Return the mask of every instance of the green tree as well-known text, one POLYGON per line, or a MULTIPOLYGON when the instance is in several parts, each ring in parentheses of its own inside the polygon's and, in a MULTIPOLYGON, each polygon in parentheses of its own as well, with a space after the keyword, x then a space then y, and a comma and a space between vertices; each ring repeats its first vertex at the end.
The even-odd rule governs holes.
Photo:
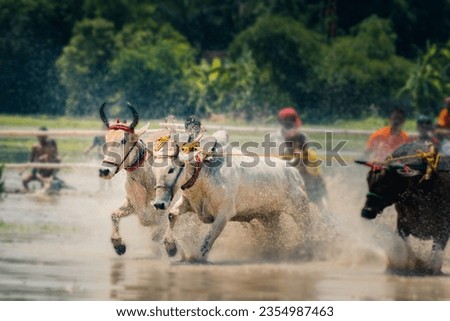
POLYGON ((258 68, 249 50, 245 50, 241 56, 235 61, 228 59, 215 58, 210 62, 204 60, 188 69, 185 77, 189 90, 189 101, 195 109, 195 113, 199 115, 207 115, 211 113, 227 113, 233 117, 242 117, 247 120, 251 120, 256 117, 257 118, 267 117, 279 108, 279 104, 285 104, 290 103, 290 98, 288 94, 280 91, 270 80, 270 73, 264 70, 258 68))
POLYGON ((320 59, 322 52, 321 37, 316 33, 305 28, 303 24, 291 18, 286 18, 278 16, 266 16, 261 18, 253 25, 238 35, 230 46, 229 51, 232 58, 236 60, 248 48, 259 69, 269 73, 269 78, 271 82, 277 86, 279 91, 288 93, 293 101, 299 103, 303 103, 310 92, 312 83, 316 77, 316 66, 320 63, 320 59))
POLYGON ((194 64, 195 51, 184 37, 167 24, 153 31, 149 29, 136 29, 136 25, 128 24, 116 37, 117 53, 112 61, 111 70, 116 86, 116 91, 125 99, 135 103, 143 108, 143 115, 151 117, 158 117, 165 116, 169 112, 176 113, 186 107, 188 95, 182 82, 183 70, 194 64))
POLYGON ((84 115, 93 113, 102 102, 113 95, 111 85, 112 81, 110 77, 110 64, 116 52, 114 41, 115 34, 113 24, 106 20, 99 18, 94 19, 84 19, 75 25, 72 38, 68 46, 64 48, 63 53, 57 61, 57 66, 60 72, 61 83, 65 86, 68 96, 66 103, 68 113, 76 115, 84 115))
POLYGON ((409 58, 413 58, 417 56, 418 50, 426 50, 426 42, 444 44, 448 39, 450 27, 450 1, 446 0, 421 1, 415 0, 365 0, 363 4, 360 0, 336 0, 338 32, 345 34, 368 17, 372 15, 376 15, 382 18, 391 20, 393 31, 399 36, 395 42, 398 54, 409 58))
POLYGON ((68 0, 54 1, 48 0, 0 0, 0 99, 2 103, 2 112, 26 114, 35 113, 59 114, 64 112, 65 91, 58 83, 58 72, 53 64, 59 55, 63 46, 67 43, 70 38, 73 24, 82 14, 77 0, 68 0))
POLYGON ((316 89, 316 93, 321 99, 318 103, 320 109, 331 117, 356 117, 367 114, 372 111, 369 106, 375 106, 382 112, 387 112, 394 106, 399 103, 395 98, 395 94, 404 82, 411 67, 411 63, 395 54, 395 44, 396 36, 392 29, 389 21, 373 16, 365 20, 351 31, 354 35, 339 37, 332 43, 324 58, 320 68, 320 74, 316 89))
POLYGON ((435 44, 431 45, 425 53, 419 58, 417 63, 411 72, 404 86, 399 93, 400 96, 411 96, 413 106, 416 111, 427 114, 436 114, 438 111, 443 98, 450 92, 450 40, 446 45, 439 47, 435 44))

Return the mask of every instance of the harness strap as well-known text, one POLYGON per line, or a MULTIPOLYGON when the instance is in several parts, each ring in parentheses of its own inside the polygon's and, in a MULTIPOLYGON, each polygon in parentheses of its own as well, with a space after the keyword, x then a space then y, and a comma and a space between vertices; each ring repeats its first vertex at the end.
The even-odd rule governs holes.
MULTIPOLYGON (((126 171, 131 172, 132 172, 139 168, 144 162, 147 158, 147 150, 144 145, 144 148, 140 149, 139 152, 138 157, 134 163, 132 165, 127 168, 125 168, 126 171)), ((142 141, 141 142, 142 144, 142 141)))
MULTIPOLYGON (((417 150, 415 155, 407 155, 394 158, 391 157, 386 160, 387 164, 400 160, 413 159, 421 159, 423 162, 425 173, 422 180, 429 180, 433 173, 440 171, 448 171, 448 169, 439 167, 440 164, 441 154, 435 151, 435 147, 431 144, 429 151, 427 152, 421 150, 417 150)), ((411 165, 406 163, 405 166, 411 165)))
POLYGON ((122 130, 129 133, 134 133, 134 128, 131 128, 128 126, 120 124, 116 124, 118 125, 113 125, 109 126, 108 130, 122 130))
POLYGON ((198 178, 203 163, 201 158, 198 153, 195 156, 196 161, 195 165, 195 169, 194 173, 190 179, 184 184, 181 187, 182 190, 185 190, 191 188, 195 183, 198 178))

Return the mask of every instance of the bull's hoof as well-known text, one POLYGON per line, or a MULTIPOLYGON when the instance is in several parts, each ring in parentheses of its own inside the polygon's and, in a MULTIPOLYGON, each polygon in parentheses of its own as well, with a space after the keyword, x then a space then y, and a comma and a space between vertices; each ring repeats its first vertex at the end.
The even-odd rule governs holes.
POLYGON ((188 258, 188 262, 191 264, 196 265, 212 265, 212 263, 208 262, 206 258, 191 258, 189 260, 188 258))
POLYGON ((165 248, 167 253, 169 257, 174 257, 177 253, 177 247, 175 243, 170 242, 165 242, 165 248))
POLYGON ((122 255, 125 254, 126 250, 126 245, 124 244, 119 244, 121 245, 114 246, 114 248, 116 252, 118 255, 122 255))
POLYGON ((121 238, 117 239, 112 238, 111 241, 117 254, 119 255, 123 255, 126 251, 126 245, 122 243, 122 242, 121 238))

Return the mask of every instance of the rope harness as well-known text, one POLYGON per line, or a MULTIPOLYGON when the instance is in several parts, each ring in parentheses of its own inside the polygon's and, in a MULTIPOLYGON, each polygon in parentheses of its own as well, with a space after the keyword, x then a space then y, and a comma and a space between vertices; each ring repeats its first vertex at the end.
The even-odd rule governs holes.
MULTIPOLYGON (((386 160, 385 164, 387 165, 391 163, 403 160, 412 159, 420 159, 426 166, 424 174, 420 180, 419 183, 425 180, 431 179, 433 173, 438 173, 438 167, 441 156, 441 153, 436 153, 434 145, 431 145, 429 151, 425 152, 421 150, 417 150, 415 155, 408 155, 396 157, 395 158, 391 157, 386 160)), ((372 192, 368 192, 365 196, 375 198, 383 202, 389 202, 390 198, 386 198, 386 196, 380 195, 372 192)), ((372 164, 372 171, 378 171, 384 168, 382 164, 372 164)), ((406 172, 410 172, 411 168, 407 164, 403 164, 403 168, 406 172)))
MULTIPOLYGON (((124 163, 131 153, 132 150, 136 147, 139 142, 143 145, 143 148, 138 148, 139 151, 138 156, 134 163, 128 167, 123 166, 125 170, 129 172, 133 172, 141 166, 147 158, 147 149, 142 141, 143 140, 136 140, 133 145, 128 151, 120 163, 116 164, 112 162, 103 160, 103 162, 111 165, 116 166, 116 170, 114 174, 116 174, 119 172, 120 168, 124 163)), ((109 126, 108 130, 120 130, 124 131, 128 133, 135 134, 134 129, 122 124, 115 125, 109 126)))
MULTIPOLYGON (((144 145, 144 148, 140 149, 139 150, 138 156, 135 162, 130 166, 124 169, 127 170, 125 171, 132 172, 136 170, 141 167, 141 166, 147 158, 147 147, 146 149, 144 145)), ((142 140, 141 142, 140 140, 141 144, 143 144, 142 140)), ((136 146, 136 144, 132 147, 136 146)))
MULTIPOLYGON (((181 186, 181 190, 185 190, 190 188, 194 185, 198 178, 203 164, 203 160, 199 153, 195 153, 195 168, 194 173, 186 183, 181 186)), ((183 144, 180 148, 181 152, 185 154, 189 154, 189 153, 194 151, 198 151, 200 147, 200 143, 197 139, 197 141, 189 142, 183 144)), ((170 139, 170 135, 166 135, 161 137, 157 139, 154 149, 155 151, 159 151, 170 139)), ((155 157, 163 158, 176 157, 176 155, 159 155, 155 157)), ((163 186, 156 186, 156 188, 166 188, 163 186)))
MULTIPOLYGON (((431 144, 429 151, 427 152, 421 150, 417 150, 416 154, 397 157, 395 158, 390 157, 386 162, 390 163, 401 160, 420 158, 426 165, 426 169, 424 175, 421 180, 429 180, 433 173, 438 173, 438 167, 441 156, 441 154, 435 151, 435 147, 431 144)), ((404 166, 405 172, 410 170, 406 163, 404 166)))
POLYGON ((195 160, 196 160, 194 173, 191 177, 186 183, 181 186, 181 189, 184 190, 191 188, 194 185, 198 178, 203 164, 203 161, 200 156, 198 152, 195 156, 195 160))

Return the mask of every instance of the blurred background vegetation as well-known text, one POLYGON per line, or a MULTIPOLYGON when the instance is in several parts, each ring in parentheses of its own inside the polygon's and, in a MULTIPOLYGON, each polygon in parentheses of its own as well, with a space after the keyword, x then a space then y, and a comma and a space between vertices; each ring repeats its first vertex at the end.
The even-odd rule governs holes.
POLYGON ((0 109, 2 114, 42 114, 54 116, 89 116, 97 114, 99 105, 104 101, 120 105, 129 100, 145 118, 159 118, 171 113, 180 116, 195 114, 205 117, 214 114, 224 114, 235 119, 251 120, 270 119, 281 106, 293 105, 309 123, 323 123, 337 120, 384 116, 394 107, 403 107, 411 117, 421 112, 434 117, 443 104, 443 98, 450 93, 450 0, 368 0, 364 1, 346 0, 163 0, 159 1, 145 0, 0 0, 0 109))

